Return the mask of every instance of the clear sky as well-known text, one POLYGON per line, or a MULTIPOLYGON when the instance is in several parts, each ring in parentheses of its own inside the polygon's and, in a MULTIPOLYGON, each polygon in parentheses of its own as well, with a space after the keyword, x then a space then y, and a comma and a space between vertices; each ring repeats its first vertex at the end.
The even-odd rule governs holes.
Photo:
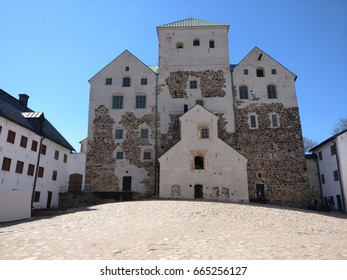
POLYGON ((89 79, 126 49, 130 51, 147 65, 156 65, 158 60, 158 41, 156 31, 156 26, 192 17, 230 25, 229 38, 230 64, 237 64, 256 46, 264 51, 298 76, 296 88, 303 131, 303 135, 319 143, 331 136, 331 131, 340 118, 347 118, 347 0, 208 0, 168 0, 162 1, 144 0, 0 0, 0 88, 17 98, 21 92, 30 95, 29 107, 36 111, 43 111, 46 117, 79 152, 79 142, 87 136, 89 92, 89 79))

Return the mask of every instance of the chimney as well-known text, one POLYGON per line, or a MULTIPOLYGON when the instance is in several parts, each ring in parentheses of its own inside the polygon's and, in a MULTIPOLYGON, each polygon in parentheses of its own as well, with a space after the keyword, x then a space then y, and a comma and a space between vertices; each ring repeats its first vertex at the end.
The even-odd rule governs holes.
POLYGON ((28 105, 28 101, 29 97, 27 94, 19 94, 19 101, 21 104, 22 105, 25 107, 29 106, 28 105))

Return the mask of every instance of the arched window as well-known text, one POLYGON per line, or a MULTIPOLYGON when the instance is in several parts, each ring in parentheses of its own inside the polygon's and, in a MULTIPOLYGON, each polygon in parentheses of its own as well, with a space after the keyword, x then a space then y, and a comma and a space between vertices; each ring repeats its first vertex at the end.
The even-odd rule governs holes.
POLYGON ((183 48, 183 42, 177 42, 176 45, 177 50, 178 49, 183 48))
POLYGON ((275 99, 277 98, 276 87, 273 85, 269 85, 267 86, 268 98, 271 99, 275 99))
POLYGON ((214 40, 210 40, 209 43, 209 47, 211 48, 215 48, 215 41, 214 40))
POLYGON ((131 83, 131 79, 128 77, 124 77, 123 80, 122 86, 125 87, 130 87, 131 83))
POLYGON ((264 68, 257 68, 256 73, 258 78, 259 77, 264 77, 264 68))
POLYGON ((248 87, 246 86, 240 86, 239 89, 240 99, 248 99, 248 87))
POLYGON ((200 40, 198 39, 194 39, 193 42, 193 46, 199 46, 200 44, 200 40))
POLYGON ((204 168, 204 157, 200 156, 196 156, 194 159, 194 166, 195 170, 205 169, 204 168))
POLYGON ((129 66, 126 66, 125 69, 125 71, 129 71, 129 66))

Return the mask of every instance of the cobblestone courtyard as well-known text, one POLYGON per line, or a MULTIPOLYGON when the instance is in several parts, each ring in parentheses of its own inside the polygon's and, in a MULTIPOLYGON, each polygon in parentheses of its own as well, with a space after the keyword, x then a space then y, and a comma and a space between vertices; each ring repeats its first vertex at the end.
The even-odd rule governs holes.
POLYGON ((68 214, 50 217, 33 218, 25 221, 0 224, 0 259, 16 260, 21 259, 56 259, 78 260, 86 259, 250 259, 347 259, 347 215, 315 212, 266 205, 187 201, 158 201, 154 200, 105 204, 79 209, 68 214))

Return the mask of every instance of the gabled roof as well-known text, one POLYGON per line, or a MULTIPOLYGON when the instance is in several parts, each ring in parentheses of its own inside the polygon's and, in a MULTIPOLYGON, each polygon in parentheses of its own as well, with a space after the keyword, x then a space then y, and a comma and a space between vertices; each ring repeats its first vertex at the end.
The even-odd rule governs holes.
POLYGON ((58 144, 65 147, 71 151, 74 151, 74 149, 69 143, 54 127, 44 116, 43 112, 35 112, 22 103, 18 100, 6 92, 0 89, 0 116, 5 118, 16 123, 21 126, 26 128, 32 131, 37 134, 49 139, 58 144), (40 121, 43 125, 41 127, 40 121))
POLYGON ((191 27, 203 27, 220 26, 224 26, 228 28, 229 28, 229 25, 217 23, 215 22, 209 21, 193 18, 188 18, 183 20, 182 20, 166 24, 156 27, 159 28, 172 28, 191 27))
POLYGON ((201 112, 205 111, 212 115, 212 117, 218 119, 218 117, 213 113, 209 110, 202 106, 198 104, 196 104, 192 107, 186 112, 181 116, 180 115, 179 119, 183 119, 185 117, 189 116, 192 112, 196 111, 200 111, 201 109, 201 112))
POLYGON ((100 70, 88 80, 89 82, 100 73, 111 64, 123 55, 126 54, 128 54, 135 58, 138 62, 142 64, 146 67, 148 68, 156 74, 158 73, 154 70, 157 70, 158 66, 149 66, 145 64, 138 58, 128 50, 127 49, 125 50, 110 62, 100 70))
POLYGON ((319 144, 311 149, 310 150, 311 153, 313 151, 325 144, 329 142, 330 142, 338 137, 338 136, 347 132, 347 129, 346 129, 344 130, 343 130, 340 132, 332 136, 319 144))
POLYGON ((240 62, 236 65, 231 65, 231 70, 235 69, 236 68, 240 65, 241 65, 243 61, 247 59, 248 56, 256 50, 258 50, 263 53, 278 64, 280 65, 288 71, 293 74, 295 78, 294 77, 294 81, 297 79, 297 75, 295 74, 287 68, 280 63, 265 52, 259 48, 258 47, 254 47, 240 62))

